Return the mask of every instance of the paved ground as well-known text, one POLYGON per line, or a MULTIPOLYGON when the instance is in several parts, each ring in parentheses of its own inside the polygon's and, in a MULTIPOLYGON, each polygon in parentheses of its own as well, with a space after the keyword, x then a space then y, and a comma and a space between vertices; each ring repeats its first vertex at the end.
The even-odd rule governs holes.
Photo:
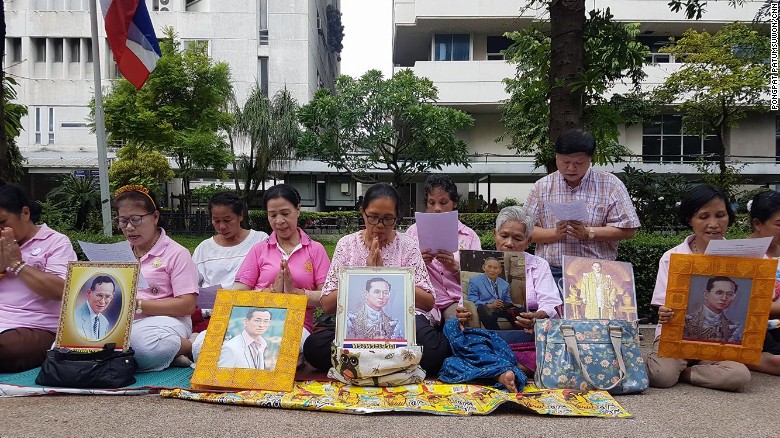
POLYGON ((523 437, 552 436, 664 437, 668 436, 693 437, 776 436, 777 422, 776 410, 767 406, 775 401, 780 391, 780 378, 754 373, 752 381, 743 393, 728 393, 704 389, 681 383, 668 390, 651 389, 642 394, 617 397, 618 401, 635 417, 631 419, 567 418, 538 416, 505 406, 485 417, 453 417, 409 414, 355 415, 216 405, 148 396, 53 396, 0 399, 0 437, 69 437, 136 436, 193 437, 246 436, 270 438, 278 436, 361 437, 504 437, 516 435, 523 437))

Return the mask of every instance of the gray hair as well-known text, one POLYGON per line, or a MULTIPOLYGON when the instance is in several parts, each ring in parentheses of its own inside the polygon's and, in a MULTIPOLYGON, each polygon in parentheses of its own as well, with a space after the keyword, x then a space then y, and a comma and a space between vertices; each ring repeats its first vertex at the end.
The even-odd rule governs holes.
POLYGON ((498 232, 503 225, 505 223, 509 221, 516 221, 524 225, 526 237, 530 237, 534 227, 534 222, 535 220, 532 214, 528 212, 526 208, 519 206, 509 206, 502 209, 497 215, 496 220, 495 231, 498 232))

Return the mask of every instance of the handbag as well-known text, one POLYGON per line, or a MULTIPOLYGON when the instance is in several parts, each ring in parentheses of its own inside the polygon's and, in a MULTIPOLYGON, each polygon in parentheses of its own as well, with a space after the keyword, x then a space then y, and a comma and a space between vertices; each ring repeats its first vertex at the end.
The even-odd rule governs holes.
POLYGON ((331 362, 333 366, 328 370, 328 377, 346 384, 358 386, 374 386, 378 387, 412 385, 422 383, 425 377, 425 372, 419 365, 422 354, 422 346, 409 346, 392 349, 378 349, 348 348, 338 347, 334 342, 331 346, 331 362))
POLYGON ((537 321, 535 327, 536 359, 537 369, 533 380, 537 387, 552 389, 605 390, 612 394, 621 394, 641 392, 648 388, 649 382, 646 367, 639 348, 639 340, 636 327, 632 322, 617 320, 558 320, 546 319, 537 321))
POLYGON ((119 388, 131 385, 136 382, 134 375, 138 367, 132 348, 127 351, 114 351, 115 344, 106 344, 102 350, 93 352, 79 352, 64 348, 57 348, 48 351, 35 382, 37 385, 76 388, 119 388))

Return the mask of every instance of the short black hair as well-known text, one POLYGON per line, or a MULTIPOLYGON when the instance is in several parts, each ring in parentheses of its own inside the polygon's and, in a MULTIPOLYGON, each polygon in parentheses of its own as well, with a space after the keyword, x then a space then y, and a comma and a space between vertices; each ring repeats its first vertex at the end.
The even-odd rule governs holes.
POLYGON ((596 142, 595 139, 591 133, 582 129, 569 129, 558 136, 555 142, 555 152, 558 154, 562 154, 566 155, 583 152, 590 157, 594 156, 596 142))
POLYGON ((720 281, 731 282, 734 286, 735 290, 735 294, 736 293, 738 289, 738 285, 735 281, 728 277, 722 276, 718 276, 710 278, 707 282, 706 289, 706 290, 710 292, 714 284, 714 282, 720 281))
POLYGON ((696 186, 688 192, 685 198, 681 201, 678 212, 678 218, 681 224, 691 229, 691 220, 698 211, 705 205, 715 199, 719 199, 723 201, 727 212, 729 221, 728 224, 731 225, 735 222, 735 214, 724 192, 720 189, 707 184, 702 184, 696 186))
POLYGON ((211 214, 211 208, 218 206, 228 206, 234 214, 238 216, 243 215, 246 210, 246 205, 242 199, 235 193, 226 191, 215 193, 210 199, 208 206, 209 214, 211 214))
POLYGON ((265 312, 269 313, 271 320, 272 318, 272 314, 269 309, 263 308, 251 308, 248 312, 245 319, 248 320, 252 319, 253 314, 257 312, 265 312))
POLYGON ((426 180, 424 187, 424 196, 427 202, 427 198, 434 189, 439 188, 446 192, 452 202, 457 203, 460 198, 457 187, 450 177, 446 175, 441 175, 431 174, 426 180))
POLYGON ((400 220, 402 216, 401 209, 401 199, 399 193, 392 185, 385 183, 378 183, 373 185, 366 191, 361 207, 362 211, 366 210, 372 201, 383 198, 389 198, 395 203, 396 217, 400 220))
POLYGON ((755 195, 752 199, 749 213, 750 213, 751 224, 754 220, 758 220, 762 224, 768 220, 778 211, 780 211, 780 193, 773 191, 765 191, 755 195))
POLYGON ((94 291, 97 286, 101 284, 106 284, 110 283, 115 288, 116 286, 113 281, 109 276, 101 275, 102 276, 98 276, 92 281, 90 289, 94 291))
MULTIPOLYGON (((6 185, 0 185, 0 208, 16 215, 20 215, 24 207, 28 208, 30 212, 30 218, 31 222, 36 223, 40 220, 41 208, 40 204, 33 200, 24 187, 16 184, 8 184, 6 185)), ((6 160, 8 157, 4 157, 6 160)))
POLYGON ((366 291, 370 290, 371 284, 375 282, 382 282, 388 285, 388 289, 391 290, 392 286, 391 285, 388 281, 383 278, 379 277, 375 277, 370 279, 366 282, 366 291))
POLYGON ((277 184, 266 190, 263 197, 263 205, 266 210, 268 202, 273 199, 282 198, 288 201, 296 208, 298 208, 301 202, 301 198, 299 193, 293 186, 286 184, 277 184))

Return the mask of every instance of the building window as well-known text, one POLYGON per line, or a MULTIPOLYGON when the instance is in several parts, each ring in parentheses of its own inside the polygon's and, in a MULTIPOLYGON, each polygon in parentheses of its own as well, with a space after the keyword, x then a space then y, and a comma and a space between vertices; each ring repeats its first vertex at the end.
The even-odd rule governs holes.
POLYGON ((487 36, 487 60, 504 60, 505 58, 501 52, 509 48, 513 41, 503 36, 487 36))
POLYGON ((434 61, 466 61, 470 59, 470 35, 466 34, 436 34, 434 37, 434 61))
POLYGON ((649 47, 651 53, 647 56, 646 61, 651 64, 680 62, 674 59, 674 57, 667 53, 661 53, 660 50, 665 47, 673 45, 668 36, 638 36, 637 41, 649 47))
POLYGON ((258 61, 259 64, 258 68, 259 82, 261 90, 267 95, 269 90, 268 67, 268 57, 260 57, 258 61))
POLYGON ((80 48, 81 40, 78 38, 68 38, 69 54, 69 62, 73 62, 76 63, 80 62, 80 48))
POLYGON ((32 44, 34 48, 34 62, 46 62, 46 38, 32 38, 32 44))
POLYGON ((86 122, 61 122, 61 128, 87 128, 87 126, 86 122))
POLYGON ((86 39, 86 62, 88 63, 92 63, 93 61, 93 56, 92 43, 91 39, 86 39))
POLYGON ((192 46, 198 50, 202 50, 206 55, 210 56, 210 47, 209 40, 193 39, 186 39, 182 41, 182 49, 185 50, 192 46))
POLYGON ((261 45, 267 45, 269 41, 268 22, 268 0, 258 0, 258 29, 259 33, 258 38, 258 43, 261 45))
POLYGON ((53 58, 53 62, 59 62, 59 63, 63 62, 63 39, 58 38, 51 39, 52 44, 53 58))
POLYGON ((35 144, 41 144, 41 110, 38 106, 35 109, 35 144))
POLYGON ((49 106, 48 111, 48 143, 50 144, 54 144, 55 142, 54 123, 54 108, 49 106))
POLYGON ((7 46, 8 48, 7 59, 14 63, 21 62, 22 56, 21 52, 22 50, 22 45, 21 38, 7 38, 7 46))
POLYGON ((643 124, 643 162, 650 162, 677 163, 684 162, 692 162, 702 158, 710 160, 716 160, 720 151, 717 139, 714 135, 703 136, 693 135, 686 135, 682 127, 682 117, 677 114, 667 114, 650 119, 643 124))

